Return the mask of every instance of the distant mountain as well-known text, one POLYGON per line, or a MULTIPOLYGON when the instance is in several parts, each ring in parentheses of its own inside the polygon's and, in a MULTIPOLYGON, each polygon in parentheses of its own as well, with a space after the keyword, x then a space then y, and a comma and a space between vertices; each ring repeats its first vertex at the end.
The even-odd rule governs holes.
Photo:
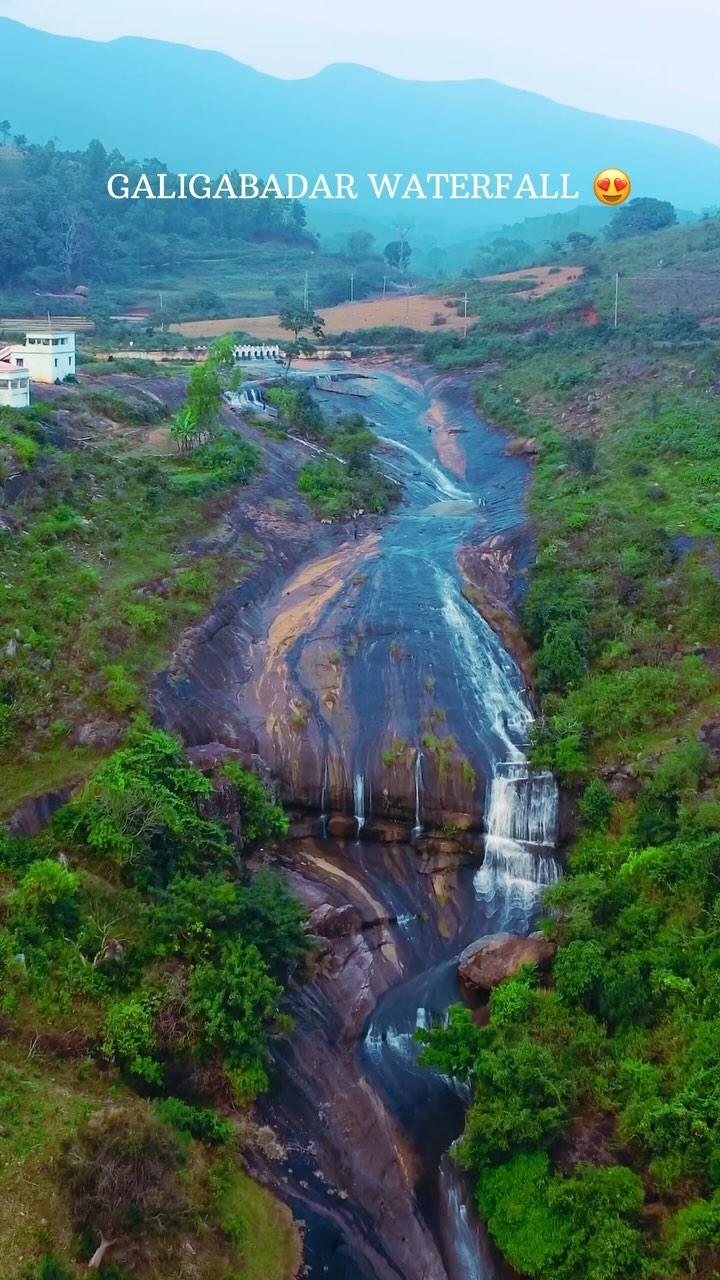
MULTIPOLYGON (((694 210, 717 203, 720 190, 720 148, 693 136, 666 128, 592 114, 489 80, 427 82, 401 80, 358 65, 332 65, 306 80, 282 80, 259 72, 223 54, 135 37, 101 43, 52 35, 0 17, 0 117, 10 118, 14 130, 40 142, 55 135, 63 147, 85 146, 93 137, 133 158, 159 157, 175 170, 217 172, 232 168, 253 172, 490 172, 568 172, 587 203, 596 170, 618 164, 632 175, 634 195, 655 195, 694 210)), ((372 201, 346 208, 349 213, 411 222, 416 228, 448 232, 454 237, 485 234, 489 227, 572 206, 517 202, 410 201, 381 206, 372 201)), ((312 222, 337 214, 338 206, 322 202, 308 206, 312 222)))

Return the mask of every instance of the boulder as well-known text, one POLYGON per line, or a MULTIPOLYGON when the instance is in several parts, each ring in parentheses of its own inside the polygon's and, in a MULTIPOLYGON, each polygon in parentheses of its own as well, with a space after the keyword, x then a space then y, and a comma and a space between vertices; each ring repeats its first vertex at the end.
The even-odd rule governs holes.
POLYGON ((326 903, 316 908, 310 915, 308 921, 308 929, 310 933, 320 937, 331 938, 354 935, 360 931, 362 924, 359 912, 350 904, 338 907, 326 903))
POLYGON ((53 791, 44 793, 27 799, 17 808, 8 821, 8 829, 11 835, 18 837, 26 837, 36 834, 48 826, 54 812, 68 802, 76 784, 72 783, 53 791))
POLYGON ((115 722, 107 720, 94 720, 79 725, 73 729, 70 738, 71 745, 93 749, 108 750, 117 746, 123 736, 124 731, 123 727, 115 722))
POLYGON ((526 964, 545 965, 554 953, 555 945, 538 932, 527 936, 509 933, 500 933, 480 938, 466 948, 459 957, 458 971, 461 982, 471 992, 482 990, 489 991, 526 964))
POLYGON ((536 456, 539 452, 539 446, 535 437, 516 437, 507 444, 505 452, 509 455, 513 455, 536 456))

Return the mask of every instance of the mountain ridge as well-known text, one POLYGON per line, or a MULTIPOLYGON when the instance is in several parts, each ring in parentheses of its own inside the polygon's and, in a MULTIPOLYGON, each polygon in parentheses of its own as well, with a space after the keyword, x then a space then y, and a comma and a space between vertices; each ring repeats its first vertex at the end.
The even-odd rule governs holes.
MULTIPOLYGON (((145 37, 123 36, 104 42, 55 35, 0 17, 0 112, 12 120, 13 128, 35 139, 57 136, 63 146, 83 147, 95 137, 129 157, 158 156, 174 170, 219 172, 236 167, 256 172, 469 172, 569 172, 582 200, 590 198, 593 173, 608 164, 618 164, 632 174, 634 195, 653 195, 698 211, 716 201, 720 177, 720 147, 682 131, 599 115, 489 78, 433 81, 403 79, 358 63, 331 63, 310 77, 283 79, 261 72, 227 54, 145 37)), ((436 201, 391 208, 370 200, 361 205, 363 214, 410 219, 417 225, 480 235, 492 225, 520 220, 542 206, 509 201, 496 205, 436 201)), ((317 207, 312 212, 337 219, 337 211, 317 207)), ((359 202, 345 214, 362 211, 359 202)))

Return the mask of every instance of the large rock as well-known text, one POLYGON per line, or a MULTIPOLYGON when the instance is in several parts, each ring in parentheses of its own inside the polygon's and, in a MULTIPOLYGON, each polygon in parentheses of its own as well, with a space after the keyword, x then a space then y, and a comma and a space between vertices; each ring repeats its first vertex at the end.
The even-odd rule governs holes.
POLYGON ((459 979, 469 991, 491 990, 506 978, 517 972, 522 965, 529 964, 543 965, 550 959, 555 949, 554 944, 538 932, 527 936, 508 933, 500 933, 482 937, 471 944, 461 953, 458 964, 459 979))
POLYGON ((360 914, 355 907, 350 904, 338 907, 325 903, 314 910, 310 915, 308 921, 308 930, 312 934, 330 939, 356 934, 360 932, 362 925, 362 920, 360 914))
POLYGON ((123 726, 113 721, 99 719, 78 725, 72 732, 70 739, 71 745, 100 750, 110 750, 118 745, 124 734, 123 726))

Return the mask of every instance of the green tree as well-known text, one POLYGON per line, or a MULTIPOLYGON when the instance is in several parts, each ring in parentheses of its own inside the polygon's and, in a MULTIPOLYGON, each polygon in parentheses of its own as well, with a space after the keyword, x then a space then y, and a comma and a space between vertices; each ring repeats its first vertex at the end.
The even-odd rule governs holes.
POLYGON ((384 251, 384 256, 388 265, 402 272, 406 272, 412 253, 412 249, 406 239, 403 238, 389 242, 385 247, 384 251))
POLYGON ((613 806, 613 796, 600 778, 593 778, 578 801, 578 810, 583 821, 587 827, 597 830, 602 830, 606 829, 613 806))
POLYGON ((207 360, 194 366, 189 377, 185 404, 181 410, 174 415, 171 426, 171 434, 181 449, 197 446, 210 439, 216 430, 222 405, 222 385, 217 361, 209 356, 207 360))
POLYGON ((670 202, 648 197, 642 197, 628 201, 615 212, 607 230, 608 237, 612 240, 619 240, 659 230, 673 225, 678 221, 674 207, 670 202))
POLYGON ((138 1078, 157 1084, 162 1081, 162 1072, 156 1057, 158 1045, 155 1029, 155 1018, 160 1002, 159 996, 153 992, 139 992, 127 997, 116 1000, 110 1005, 106 1016, 102 1049, 106 1056, 119 1062, 138 1078))
POLYGON ((180 741, 159 730, 138 728, 129 735, 127 746, 114 753, 94 771, 78 798, 56 814, 56 829, 99 854, 113 857, 135 882, 143 886, 166 883, 175 874, 204 862, 226 862, 230 852, 227 836, 219 824, 202 816, 199 805, 213 792, 210 781, 187 764, 180 741))
POLYGON ((296 343, 301 333, 310 332, 320 341, 324 336, 324 329, 325 323, 324 319, 311 309, 300 306, 292 306, 281 311, 278 317, 278 322, 281 328, 293 334, 296 343))
POLYGON ((366 258, 371 254, 375 239, 371 233, 361 230, 352 232, 348 235, 347 240, 348 256, 355 260, 366 258))
POLYGON ((282 988, 271 976, 257 946, 238 939, 224 945, 217 961, 209 961, 196 966, 190 976, 188 987, 189 1007, 200 1023, 202 1039, 209 1049, 220 1049, 224 1054, 236 1092, 240 1097, 247 1098, 267 1088, 266 1059, 267 1032, 275 1019, 282 988))
POLYGON ((549 1203, 564 1223, 566 1243, 562 1262, 549 1272, 553 1280, 576 1280, 580 1275, 585 1280, 639 1280, 650 1271, 643 1253, 639 1224, 644 1198, 642 1182, 636 1174, 624 1166, 596 1167, 589 1164, 580 1164, 571 1178, 554 1178, 549 1188, 549 1203))
POLYGON ((79 914, 78 895, 78 877, 57 860, 39 859, 31 864, 10 900, 14 918, 19 922, 26 920, 42 925, 46 928, 69 930, 77 924, 79 914))

